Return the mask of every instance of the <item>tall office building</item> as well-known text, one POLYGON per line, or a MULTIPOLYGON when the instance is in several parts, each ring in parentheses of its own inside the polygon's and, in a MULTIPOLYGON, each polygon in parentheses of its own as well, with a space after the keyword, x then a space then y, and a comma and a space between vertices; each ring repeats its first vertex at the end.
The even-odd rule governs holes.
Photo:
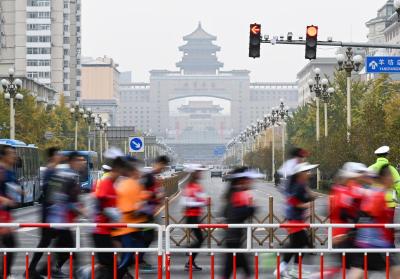
POLYGON ((59 93, 63 92, 67 99, 74 100, 80 97, 81 45, 81 0, 1 0, 0 5, 0 74, 5 74, 10 67, 14 67, 17 75, 33 79, 45 85, 53 87, 59 93))

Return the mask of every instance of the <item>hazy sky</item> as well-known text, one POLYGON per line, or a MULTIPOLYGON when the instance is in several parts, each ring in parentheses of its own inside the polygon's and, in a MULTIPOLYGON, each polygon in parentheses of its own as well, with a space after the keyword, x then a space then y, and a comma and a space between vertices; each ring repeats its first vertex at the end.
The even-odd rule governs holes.
MULTIPOLYGON (((177 48, 183 44, 182 37, 192 32, 200 20, 206 31, 218 37, 217 43, 222 49, 218 56, 220 61, 225 63, 224 70, 237 69, 247 69, 251 71, 252 81, 294 81, 297 73, 305 63, 303 46, 280 46, 262 45, 261 59, 255 60, 248 58, 248 48, 249 24, 255 22, 262 24, 262 33, 272 35, 286 35, 290 30, 296 36, 304 36, 306 25, 313 24, 319 26, 319 39, 325 39, 330 35, 336 40, 351 41, 366 41, 367 28, 364 26, 366 21, 376 16, 377 11, 387 0, 241 0, 115 0, 111 1, 101 0, 83 0, 82 5, 82 37, 83 55, 95 57, 106 55, 115 59, 120 65, 120 71, 131 70, 135 81, 148 81, 150 69, 163 69, 176 70, 175 63, 180 60, 181 54, 177 48)), ((323 47, 318 50, 319 57, 332 55, 334 49, 323 47)))

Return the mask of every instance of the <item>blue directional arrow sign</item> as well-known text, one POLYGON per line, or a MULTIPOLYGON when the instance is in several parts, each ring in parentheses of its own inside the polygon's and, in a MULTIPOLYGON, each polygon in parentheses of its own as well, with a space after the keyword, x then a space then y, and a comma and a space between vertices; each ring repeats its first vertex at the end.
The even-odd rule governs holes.
POLYGON ((225 146, 219 146, 215 148, 214 151, 214 156, 223 156, 225 152, 225 146))
POLYGON ((144 152, 144 138, 142 137, 133 137, 129 138, 129 150, 130 152, 139 153, 144 152))
POLYGON ((368 56, 366 59, 366 72, 369 73, 400 73, 400 56, 368 56))

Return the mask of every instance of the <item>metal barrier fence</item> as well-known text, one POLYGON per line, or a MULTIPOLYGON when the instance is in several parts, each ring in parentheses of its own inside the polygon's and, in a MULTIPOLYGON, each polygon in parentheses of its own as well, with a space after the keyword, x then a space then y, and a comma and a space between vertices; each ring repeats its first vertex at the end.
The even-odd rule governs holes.
MULTIPOLYGON (((400 253, 400 248, 372 248, 368 249, 356 248, 334 248, 332 242, 332 230, 335 228, 347 228, 351 229, 370 228, 387 228, 389 229, 400 228, 400 224, 298 224, 286 223, 284 224, 172 224, 166 227, 166 241, 165 245, 166 263, 166 279, 171 279, 171 274, 170 270, 171 262, 171 253, 189 253, 189 263, 192 263, 192 253, 210 253, 210 258, 211 278, 214 279, 214 262, 216 253, 233 253, 233 278, 236 278, 236 254, 241 253, 254 254, 254 266, 255 278, 258 279, 259 275, 259 262, 258 255, 261 253, 277 253, 276 265, 277 271, 277 279, 280 279, 280 273, 279 269, 280 263, 280 254, 289 253, 298 254, 299 259, 298 263, 299 279, 302 279, 302 255, 305 253, 320 253, 320 278, 324 279, 324 254, 331 254, 335 253, 342 254, 342 265, 341 270, 342 278, 346 279, 346 253, 359 253, 364 254, 364 279, 368 278, 368 253, 384 253, 386 262, 385 270, 386 278, 389 279, 390 273, 390 259, 389 257, 391 253, 400 253), (288 249, 282 248, 252 248, 252 231, 255 229, 280 229, 286 229, 292 228, 313 229, 327 229, 328 233, 327 248, 288 249), (245 248, 175 248, 171 247, 171 242, 170 235, 173 230, 178 229, 201 229, 205 230, 212 229, 246 229, 246 243, 245 248)), ((193 269, 191 264, 189 264, 189 278, 193 278, 193 269)))
MULTIPOLYGON (((256 216, 254 216, 248 221, 249 223, 266 224, 282 224, 287 221, 285 218, 277 215, 274 206, 274 197, 269 195, 267 207, 268 209, 267 213, 262 212, 256 216)), ((270 248, 274 246, 274 241, 281 246, 285 244, 288 240, 288 236, 282 237, 276 233, 279 228, 278 226, 275 227, 265 228, 265 236, 256 235, 255 230, 253 230, 252 235, 253 239, 257 242, 259 246, 264 245, 267 241, 270 248)), ((165 214, 164 225, 167 226, 171 224, 185 224, 185 216, 173 216, 170 212, 169 208, 170 204, 170 199, 166 198, 164 202, 165 214)), ((311 203, 308 220, 311 224, 318 223, 324 224, 329 223, 329 216, 322 216, 318 214, 317 215, 315 203, 313 200, 311 203)), ((212 211, 213 200, 209 197, 207 206, 205 209, 205 213, 200 219, 201 223, 218 223, 216 217, 212 211)), ((205 232, 205 237, 207 241, 207 246, 210 248, 213 242, 220 246, 224 243, 225 237, 219 238, 215 235, 215 228, 208 228, 205 232)), ((171 241, 180 247, 185 241, 188 246, 194 237, 188 229, 176 227, 185 231, 182 237, 177 238, 171 235, 171 241)), ((318 243, 325 245, 328 239, 326 236, 317 234, 320 228, 309 228, 311 240, 314 246, 318 243)))
POLYGON ((25 261, 26 279, 29 279, 29 252, 42 252, 47 253, 47 274, 48 278, 51 278, 51 253, 70 253, 69 278, 73 278, 73 254, 86 252, 91 253, 91 278, 95 279, 95 253, 108 252, 114 253, 113 261, 113 278, 117 279, 117 253, 135 253, 135 264, 134 268, 135 272, 135 278, 139 278, 139 253, 144 252, 150 252, 157 253, 158 268, 157 271, 157 278, 162 279, 162 271, 163 249, 162 242, 163 230, 161 226, 157 224, 144 224, 108 223, 53 223, 49 224, 41 223, 0 223, 0 228, 16 229, 21 228, 49 228, 60 229, 75 228, 75 247, 71 248, 0 248, 0 253, 3 253, 3 278, 7 278, 7 253, 25 252, 25 261), (149 228, 153 229, 157 231, 157 247, 153 248, 101 248, 81 247, 81 228, 136 228, 140 229, 149 228))

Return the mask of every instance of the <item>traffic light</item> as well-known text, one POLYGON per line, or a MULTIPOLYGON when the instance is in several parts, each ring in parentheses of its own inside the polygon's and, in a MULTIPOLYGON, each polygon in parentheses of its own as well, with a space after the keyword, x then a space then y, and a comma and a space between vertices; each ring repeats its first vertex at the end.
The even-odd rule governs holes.
POLYGON ((256 58, 260 57, 261 36, 261 25, 259 24, 251 24, 250 27, 249 49, 249 57, 256 58))
POLYGON ((317 57, 317 53, 318 35, 318 27, 316 26, 310 25, 312 26, 307 26, 306 39, 306 43, 305 58, 310 60, 318 58, 317 57))

